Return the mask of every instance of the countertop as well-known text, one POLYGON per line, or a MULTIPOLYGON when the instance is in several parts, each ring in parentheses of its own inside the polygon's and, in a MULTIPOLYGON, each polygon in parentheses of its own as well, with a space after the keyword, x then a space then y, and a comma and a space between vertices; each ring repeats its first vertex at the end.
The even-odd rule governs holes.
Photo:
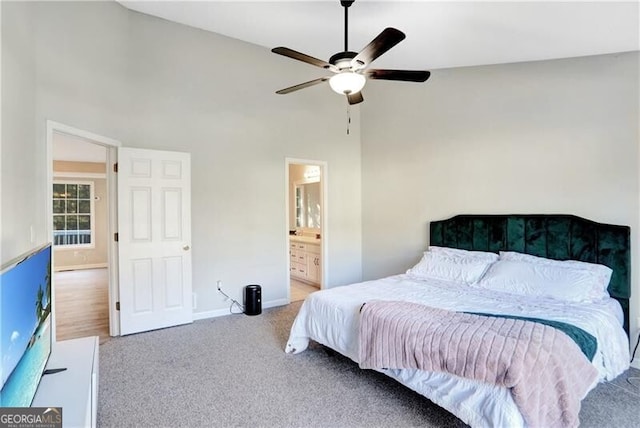
POLYGON ((289 235, 289 238, 290 242, 294 242, 309 243, 313 244, 314 243, 320 244, 321 240, 316 238, 312 236, 289 235))

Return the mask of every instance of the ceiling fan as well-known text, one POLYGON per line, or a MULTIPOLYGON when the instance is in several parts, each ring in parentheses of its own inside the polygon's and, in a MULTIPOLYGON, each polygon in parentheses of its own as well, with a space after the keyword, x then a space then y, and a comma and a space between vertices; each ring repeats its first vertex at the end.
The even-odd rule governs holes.
POLYGON ((285 47, 275 47, 272 52, 316 66, 320 67, 335 73, 333 76, 326 76, 276 91, 277 94, 286 94, 328 81, 332 89, 337 93, 346 95, 349 105, 357 104, 363 101, 363 97, 361 91, 366 82, 367 78, 372 79, 418 82, 425 82, 430 76, 430 71, 406 70, 372 69, 366 69, 373 61, 393 47, 405 38, 405 34, 394 28, 386 28, 364 48, 359 53, 348 51, 348 8, 353 4, 354 0, 347 1, 341 0, 341 4, 344 8, 344 20, 345 24, 344 39, 344 51, 334 54, 327 62, 285 47))

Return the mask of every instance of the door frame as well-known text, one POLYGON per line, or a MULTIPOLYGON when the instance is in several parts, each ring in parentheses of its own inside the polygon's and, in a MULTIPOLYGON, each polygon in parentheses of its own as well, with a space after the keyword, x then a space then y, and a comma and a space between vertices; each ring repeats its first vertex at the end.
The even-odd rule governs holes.
POLYGON ((287 300, 291 303, 291 288, 290 273, 291 266, 289 253, 290 249, 288 235, 290 228, 290 198, 289 175, 289 169, 290 165, 310 165, 319 166, 321 171, 320 178, 322 205, 321 213, 322 217, 320 230, 321 236, 321 272, 320 289, 327 287, 327 275, 329 263, 328 257, 329 239, 328 226, 329 222, 328 213, 328 165, 326 161, 304 159, 285 157, 285 220, 287 236, 286 255, 286 268, 287 300))
MULTIPOLYGON (((49 241, 53 243, 53 228, 51 219, 53 215, 52 193, 53 177, 53 136, 56 132, 74 136, 89 140, 93 143, 104 146, 107 150, 106 163, 106 169, 108 201, 109 208, 108 213, 108 236, 113 237, 117 230, 117 180, 115 172, 111 166, 117 162, 117 148, 122 146, 121 142, 114 139, 47 119, 46 124, 46 193, 47 197, 46 204, 46 216, 47 234, 49 241)), ((118 266, 117 243, 111 238, 107 253, 109 274, 109 324, 110 336, 120 336, 120 327, 119 313, 116 309, 116 303, 119 297, 118 278, 118 266)), ((54 339, 56 336, 56 307, 54 303, 52 315, 52 332, 54 339)), ((52 301, 55 301, 55 282, 52 274, 52 301)), ((52 259, 52 273, 54 270, 54 263, 52 259)))

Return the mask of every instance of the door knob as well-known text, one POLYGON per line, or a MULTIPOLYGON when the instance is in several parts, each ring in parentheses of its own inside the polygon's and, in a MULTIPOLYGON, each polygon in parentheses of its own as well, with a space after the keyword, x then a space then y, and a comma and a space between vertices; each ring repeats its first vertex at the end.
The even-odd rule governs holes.
POLYGON ((188 251, 190 248, 190 246, 188 245, 184 245, 183 248, 184 251, 188 251))

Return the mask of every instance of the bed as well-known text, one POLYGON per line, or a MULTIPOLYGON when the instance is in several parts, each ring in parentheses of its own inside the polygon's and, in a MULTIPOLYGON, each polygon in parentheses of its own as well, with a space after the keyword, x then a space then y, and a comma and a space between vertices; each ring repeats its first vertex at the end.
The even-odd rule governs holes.
MULTIPOLYGON (((598 382, 615 378, 629 367, 629 344, 628 339, 630 280, 630 229, 624 226, 602 224, 571 215, 460 215, 430 224, 430 246, 420 262, 406 273, 375 280, 315 292, 305 300, 293 324, 285 352, 294 354, 304 352, 311 339, 344 355, 363 367, 375 369, 416 391, 452 413, 471 426, 498 426, 521 427, 536 425, 514 392, 516 388, 437 370, 426 370, 418 367, 385 365, 378 367, 363 363, 370 358, 362 354, 365 320, 363 313, 370 314, 379 305, 402 305, 405 315, 414 317, 423 308, 466 317, 510 318, 509 322, 539 326, 539 322, 560 324, 575 327, 594 339, 592 358, 571 356, 571 361, 559 361, 568 366, 579 360, 593 371, 593 380, 586 381, 577 404, 598 382), (572 276, 565 290, 560 279, 548 295, 506 288, 499 274, 505 266, 539 270, 554 278, 555 272, 583 273, 584 266, 597 272, 610 268, 609 275, 596 281, 605 281, 606 296, 585 299, 583 291, 574 289, 576 284, 586 284, 581 276, 578 281, 572 276), (442 262, 435 263, 428 257, 465 264, 462 276, 448 277, 449 268, 439 277, 442 262), (484 268, 475 262, 486 257, 491 260, 484 268)), ((577 425, 577 413, 574 419, 553 425, 577 425)), ((589 288, 594 283, 589 275, 589 288)), ((563 353, 555 358, 566 358, 563 353)), ((454 269, 456 276, 462 271, 454 269)))

